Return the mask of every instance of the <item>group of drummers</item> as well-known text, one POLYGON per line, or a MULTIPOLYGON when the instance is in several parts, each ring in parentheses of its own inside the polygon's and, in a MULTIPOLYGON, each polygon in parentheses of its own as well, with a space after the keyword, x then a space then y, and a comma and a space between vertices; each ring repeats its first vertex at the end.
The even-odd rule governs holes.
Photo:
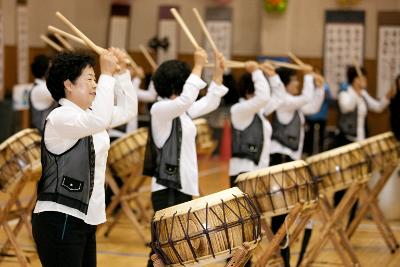
MULTIPOLYGON (((106 222, 105 203, 105 176, 110 138, 108 131, 123 124, 137 125, 138 101, 151 102, 149 132, 145 155, 143 174, 152 177, 151 188, 151 200, 154 212, 191 200, 199 195, 199 177, 196 150, 196 129, 193 119, 203 116, 217 109, 229 90, 223 82, 226 60, 222 54, 215 52, 214 59, 215 64, 212 79, 208 86, 201 78, 208 59, 205 51, 199 47, 193 54, 193 68, 179 60, 168 60, 159 65, 152 75, 149 90, 139 89, 144 70, 127 64, 128 56, 125 51, 115 48, 111 48, 102 52, 99 58, 100 76, 94 70, 96 63, 92 56, 79 52, 60 53, 51 58, 43 55, 37 56, 31 66, 36 79, 30 94, 31 126, 40 130, 42 137, 41 151, 42 175, 37 187, 37 200, 32 217, 32 232, 42 266, 96 266, 96 226, 106 222), (207 86, 207 93, 199 99, 199 92, 207 86)), ((246 73, 241 76, 238 87, 239 101, 230 107, 230 118, 232 129, 232 156, 229 163, 230 187, 235 186, 235 181, 240 174, 296 160, 302 159, 305 136, 306 121, 305 116, 318 113, 326 98, 325 82, 323 77, 307 65, 299 73, 289 68, 275 68, 272 64, 249 61, 245 64, 246 73), (303 74, 303 83, 298 80, 299 74, 303 74)), ((381 112, 387 107, 392 99, 397 99, 400 94, 399 77, 395 88, 378 101, 368 94, 366 73, 364 69, 357 70, 356 66, 349 66, 347 70, 347 89, 340 92, 337 97, 339 114, 335 147, 366 139, 366 120, 368 111, 381 112)), ((286 215, 273 216, 270 225, 275 234, 285 221, 286 215)), ((280 251, 285 265, 290 267, 290 251, 288 245, 280 251)), ((338 203, 344 194, 345 190, 334 193, 334 202, 338 203)), ((304 239, 309 239, 312 230, 305 230, 304 239)), ((154 266, 149 258, 148 266, 154 266)), ((354 216, 354 208, 349 219, 354 216)))

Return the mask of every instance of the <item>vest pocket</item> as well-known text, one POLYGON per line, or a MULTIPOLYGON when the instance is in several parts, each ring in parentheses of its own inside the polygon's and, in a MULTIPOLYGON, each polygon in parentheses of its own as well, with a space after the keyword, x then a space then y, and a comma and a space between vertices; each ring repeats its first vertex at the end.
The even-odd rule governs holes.
POLYGON ((258 148, 257 145, 253 144, 248 144, 248 151, 251 153, 256 153, 258 152, 258 148))
POLYGON ((177 173, 178 167, 177 165, 174 165, 166 163, 165 166, 165 171, 167 175, 175 175, 173 174, 177 173))
POLYGON ((72 192, 81 192, 83 189, 84 182, 83 184, 83 182, 73 178, 67 176, 63 176, 63 179, 61 185, 63 187, 69 191, 72 192))

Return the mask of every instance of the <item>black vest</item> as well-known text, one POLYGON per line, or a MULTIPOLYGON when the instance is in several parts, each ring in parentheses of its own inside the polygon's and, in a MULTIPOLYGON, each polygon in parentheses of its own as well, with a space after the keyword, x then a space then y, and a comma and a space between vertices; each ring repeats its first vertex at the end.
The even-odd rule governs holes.
POLYGON ((46 109, 42 110, 38 110, 34 108, 32 103, 31 96, 33 88, 38 84, 36 83, 35 82, 32 89, 29 93, 29 99, 30 119, 30 126, 31 128, 35 128, 42 132, 45 124, 46 119, 49 114, 52 110, 58 106, 58 105, 55 101, 46 109))
POLYGON ((300 137, 301 125, 301 121, 299 112, 295 111, 294 115, 291 121, 287 124, 282 124, 279 120, 275 111, 272 116, 272 120, 271 124, 273 129, 271 140, 275 140, 284 146, 289 148, 295 151, 299 148, 300 137))
MULTIPOLYGON (((338 124, 338 128, 342 134, 343 133, 345 136, 349 136, 355 138, 357 137, 357 131, 358 111, 358 105, 356 105, 355 110, 346 113, 342 113, 339 107, 338 111, 339 109, 338 124)), ((365 132, 367 136, 367 123, 366 116, 365 121, 365 132)), ((367 103, 364 98, 363 96, 362 98, 366 105, 367 105, 367 103)))
POLYGON ((181 189, 180 168, 180 159, 182 136, 182 128, 179 116, 172 121, 172 127, 170 135, 166 141, 162 148, 158 148, 155 144, 153 139, 151 127, 151 120, 150 123, 149 132, 146 147, 145 157, 143 170, 143 174, 148 176, 155 177, 158 184, 168 187, 168 188, 181 189))
POLYGON ((58 203, 77 210, 87 215, 88 207, 94 184, 95 154, 92 135, 79 139, 75 145, 63 153, 58 155, 54 154, 47 150, 44 140, 44 129, 43 131, 41 145, 41 152, 42 174, 41 178, 38 184, 37 193, 37 199, 41 201, 50 201, 58 203))
POLYGON ((263 126, 262 121, 260 117, 256 114, 253 120, 249 126, 245 129, 243 131, 235 129, 236 128, 232 127, 232 157, 244 158, 248 159, 252 161, 258 166, 264 143, 263 126))

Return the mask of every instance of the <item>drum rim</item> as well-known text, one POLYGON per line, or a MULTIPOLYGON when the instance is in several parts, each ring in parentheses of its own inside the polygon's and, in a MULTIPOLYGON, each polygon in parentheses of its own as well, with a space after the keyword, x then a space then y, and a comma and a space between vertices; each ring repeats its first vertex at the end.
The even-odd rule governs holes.
POLYGON ((363 146, 368 145, 375 142, 381 141, 387 139, 394 138, 393 132, 389 131, 380 134, 369 137, 361 141, 359 141, 360 145, 363 146))
POLYGON ((280 172, 293 170, 301 168, 307 168, 307 163, 303 160, 295 160, 297 161, 293 161, 276 165, 265 168, 259 170, 248 172, 241 174, 237 177, 235 181, 236 183, 241 182, 248 180, 257 178, 262 176, 266 176, 280 172))
POLYGON ((163 209, 156 212, 153 217, 153 221, 159 221, 164 218, 169 218, 173 216, 173 215, 178 216, 187 214, 189 210, 192 212, 200 210, 205 209, 206 205, 211 206, 218 204, 222 201, 226 202, 232 200, 236 197, 240 198, 246 195, 237 187, 227 189, 211 194, 186 202, 163 209))
POLYGON ((16 133, 9 137, 1 143, 0 144, 0 153, 8 146, 14 142, 21 137, 29 135, 36 134, 41 140, 40 135, 40 134, 38 130, 33 128, 27 128, 16 133))
POLYGON ((349 144, 336 148, 317 154, 306 158, 305 161, 308 164, 323 160, 327 160, 330 158, 351 152, 351 151, 355 151, 359 150, 360 151, 362 156, 364 156, 364 153, 361 146, 358 142, 354 142, 349 144))

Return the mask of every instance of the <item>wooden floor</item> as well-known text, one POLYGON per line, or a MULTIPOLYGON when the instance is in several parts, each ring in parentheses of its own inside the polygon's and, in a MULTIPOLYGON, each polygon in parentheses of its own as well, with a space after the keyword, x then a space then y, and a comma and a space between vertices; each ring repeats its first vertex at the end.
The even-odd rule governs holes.
MULTIPOLYGON (((148 258, 149 250, 140 240, 130 223, 124 217, 121 222, 116 227, 108 238, 98 234, 97 241, 97 258, 99 267, 104 267, 145 266, 148 258)), ((351 241, 362 266, 396 267, 400 266, 400 251, 394 254, 390 253, 375 226, 370 220, 365 219, 360 226, 351 241)), ((203 194, 208 194, 219 191, 228 187, 227 164, 216 159, 214 160, 205 160, 200 163, 200 186, 203 194)), ((312 266, 343 266, 329 242, 323 252, 312 266)), ((18 239, 19 242, 30 257, 32 266, 41 266, 39 261, 34 251, 34 244, 28 237, 27 232, 22 232, 18 239)), ((12 257, 6 257, 0 264, 3 267, 15 267, 19 265, 16 259, 12 257)), ((295 266, 299 249, 300 240, 295 245, 292 249, 292 266, 295 266)), ((395 221, 390 223, 399 241, 400 239, 400 221, 395 221)), ((318 237, 318 229, 320 225, 317 221, 311 242, 315 242, 318 237)), ((0 243, 4 243, 4 234, 0 228, 0 243)), ((224 263, 215 263, 208 266, 224 266, 224 263)), ((4 200, 5 195, 0 195, 0 201, 4 200)))

